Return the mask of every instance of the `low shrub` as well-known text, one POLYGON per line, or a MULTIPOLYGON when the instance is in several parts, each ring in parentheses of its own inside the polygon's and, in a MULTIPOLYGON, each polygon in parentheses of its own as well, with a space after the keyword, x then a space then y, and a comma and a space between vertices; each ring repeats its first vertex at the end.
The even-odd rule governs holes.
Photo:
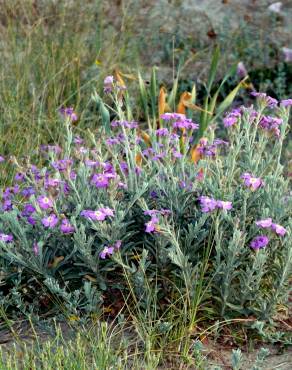
POLYGON ((288 118, 291 100, 278 102, 262 93, 257 93, 257 105, 233 110, 222 119, 227 131, 228 142, 215 137, 216 129, 211 125, 195 146, 198 125, 184 115, 177 113, 164 113, 156 123, 157 127, 145 130, 129 116, 123 102, 123 90, 109 78, 106 85, 107 93, 114 97, 116 119, 110 123, 106 106, 102 103, 100 112, 106 125, 93 134, 89 132, 84 139, 74 135, 72 121, 77 118, 72 109, 63 109, 61 113, 65 139, 62 148, 56 145, 45 145, 40 148, 44 165, 40 169, 28 161, 23 163, 14 162, 18 172, 11 187, 3 189, 0 228, 1 303, 8 316, 49 314, 62 311, 71 317, 79 316, 83 313, 95 313, 105 309, 113 314, 124 306, 128 313, 135 312, 143 315, 145 324, 158 326, 161 333, 176 329, 180 324, 192 330, 198 320, 247 318, 251 317, 262 320, 270 319, 280 303, 285 304, 288 296, 292 257, 291 238, 291 196, 280 160, 284 137, 288 131, 288 118))

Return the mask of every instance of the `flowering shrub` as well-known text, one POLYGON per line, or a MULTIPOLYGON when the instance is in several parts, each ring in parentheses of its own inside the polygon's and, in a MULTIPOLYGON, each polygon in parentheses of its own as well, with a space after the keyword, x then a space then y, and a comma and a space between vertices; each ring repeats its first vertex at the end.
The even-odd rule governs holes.
MULTIPOLYGON (((142 125, 126 118, 120 96, 116 101, 118 113, 107 135, 102 129, 99 135, 90 134, 87 140, 73 136, 71 121, 78 119, 72 109, 62 109, 66 139, 62 148, 55 146, 41 146, 41 152, 44 157, 44 167, 39 168, 30 163, 23 164, 15 163, 18 169, 14 184, 2 191, 2 206, 0 216, 0 256, 2 303, 6 308, 39 314, 55 307, 55 302, 62 302, 66 309, 75 314, 81 311, 94 312, 105 302, 111 303, 111 290, 120 290, 124 296, 136 292, 138 306, 147 304, 148 285, 156 292, 160 310, 165 311, 169 301, 176 302, 178 307, 188 306, 195 313, 205 308, 212 317, 233 317, 253 315, 261 319, 269 319, 279 303, 286 303, 292 260, 290 211, 291 197, 288 191, 288 181, 282 176, 281 152, 288 125, 289 103, 280 105, 262 94, 258 96, 258 107, 242 107, 224 118, 228 140, 214 139, 214 131, 210 128, 207 137, 194 146, 198 125, 183 114, 167 113, 162 115, 160 127, 145 132, 142 125), (268 129, 261 123, 266 120, 274 122, 268 129), (192 161, 194 151, 198 151, 198 160, 192 161)), ((109 94, 115 88, 113 78, 106 78, 105 91, 109 94)))

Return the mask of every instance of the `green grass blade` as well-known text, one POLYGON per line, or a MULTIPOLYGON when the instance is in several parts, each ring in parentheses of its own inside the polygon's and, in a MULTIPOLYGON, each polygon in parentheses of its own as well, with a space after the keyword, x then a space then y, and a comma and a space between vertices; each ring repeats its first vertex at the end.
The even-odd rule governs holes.
POLYGON ((211 65, 210 69, 209 76, 207 84, 207 92, 209 95, 212 88, 213 82, 214 82, 218 66, 220 55, 220 50, 218 46, 217 46, 214 51, 212 57, 211 65))
POLYGON ((148 123, 149 125, 149 120, 148 101, 148 97, 147 92, 144 81, 139 71, 138 72, 138 77, 139 85, 140 97, 143 110, 145 116, 148 123))
POLYGON ((150 93, 151 105, 153 120, 156 121, 157 107, 158 90, 156 74, 156 67, 153 67, 152 70, 150 84, 150 93))

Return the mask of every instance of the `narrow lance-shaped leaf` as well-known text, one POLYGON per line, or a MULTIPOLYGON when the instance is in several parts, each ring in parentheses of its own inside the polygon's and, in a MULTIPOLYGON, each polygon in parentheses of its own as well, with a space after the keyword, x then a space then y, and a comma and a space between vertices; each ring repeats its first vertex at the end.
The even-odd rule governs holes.
POLYGON ((216 112, 216 116, 212 119, 212 122, 216 120, 226 109, 230 107, 234 100, 238 92, 242 86, 243 82, 249 77, 245 77, 227 96, 219 106, 216 112))
POLYGON ((148 100, 147 93, 144 81, 139 71, 138 73, 138 79, 139 83, 140 97, 143 110, 147 121, 149 126, 149 119, 148 104, 148 100))
POLYGON ((158 91, 157 86, 156 71, 156 67, 153 67, 152 69, 150 85, 150 96, 151 100, 152 116, 153 120, 156 121, 156 106, 158 91))
POLYGON ((97 107, 101 116, 101 120, 104 128, 107 134, 108 133, 109 135, 110 131, 110 114, 108 110, 105 106, 101 98, 98 94, 94 93, 92 96, 92 100, 97 104, 97 107))

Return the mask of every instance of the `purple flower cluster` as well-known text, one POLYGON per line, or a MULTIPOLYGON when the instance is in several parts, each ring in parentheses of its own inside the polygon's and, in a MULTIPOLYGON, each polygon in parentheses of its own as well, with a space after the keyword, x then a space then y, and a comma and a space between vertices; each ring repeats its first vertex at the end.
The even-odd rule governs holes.
MULTIPOLYGON (((172 121, 172 125, 174 129, 180 128, 179 129, 193 130, 197 130, 200 126, 196 123, 192 122, 192 120, 187 118, 184 114, 176 113, 165 113, 160 116, 162 120, 167 121, 172 121)), ((157 130, 156 132, 158 136, 166 136, 167 132, 162 130, 162 131, 157 130)))
POLYGON ((51 215, 46 216, 42 219, 42 223, 44 227, 52 229, 53 228, 57 225, 59 220, 57 216, 53 213, 49 214, 51 215))
POLYGON ((266 105, 266 106, 270 108, 274 108, 278 105, 278 101, 275 99, 269 96, 265 93, 259 92, 252 92, 251 95, 258 98, 260 101, 261 102, 266 105))
POLYGON ((134 129, 138 128, 138 123, 134 121, 114 121, 111 123, 111 127, 122 127, 130 129, 134 129))
POLYGON ((251 242, 250 244, 251 248, 252 248, 256 250, 263 248, 267 246, 269 242, 269 238, 268 237, 264 235, 262 235, 255 237, 251 242))
POLYGON ((182 120, 178 120, 172 123, 173 127, 174 128, 184 129, 191 130, 195 130, 199 129, 199 125, 197 123, 193 123, 191 119, 184 118, 186 119, 182 120))
POLYGON ((67 118, 72 122, 74 122, 78 120, 78 116, 77 115, 74 111, 74 108, 72 107, 61 107, 59 111, 61 115, 65 118, 67 118))
MULTIPOLYGON (((160 151, 160 152, 151 147, 148 148, 142 151, 142 154, 146 157, 150 158, 154 161, 156 161, 165 157, 166 156, 166 152, 164 151, 160 151)), ((163 148, 163 144, 161 144, 162 149, 163 148)))
POLYGON ((59 171, 62 172, 69 170, 73 164, 73 161, 74 160, 66 158, 68 159, 62 159, 52 162, 51 164, 54 169, 59 171))
MULTIPOLYGON (((41 145, 40 147, 40 151, 42 152, 49 153, 60 154, 62 151, 61 147, 57 145, 41 145)), ((37 169, 36 168, 35 166, 32 166, 32 171, 37 169)))
POLYGON ((232 208, 232 202, 228 201, 216 200, 207 196, 200 196, 199 199, 202 212, 206 213, 214 211, 216 209, 231 210, 232 208))
POLYGON ((61 223, 60 229, 63 234, 70 234, 75 232, 75 228, 69 221, 69 220, 65 218, 65 219, 62 220, 61 223))
POLYGON ((264 184, 262 179, 260 178, 255 177, 251 174, 249 173, 245 173, 241 175, 241 178, 244 180, 244 184, 253 191, 254 191, 263 186, 264 184))
POLYGON ((234 125, 238 122, 241 117, 241 113, 242 113, 240 108, 235 108, 237 109, 234 109, 225 116, 223 120, 224 127, 229 127, 234 125))
POLYGON ((269 116, 262 116, 259 123, 259 127, 266 131, 272 132, 278 137, 280 136, 280 132, 279 127, 283 122, 284 121, 280 118, 269 116))
POLYGON ((261 220, 255 222, 258 227, 272 230, 273 231, 277 234, 281 236, 283 236, 286 234, 287 230, 282 226, 278 224, 274 223, 273 224, 272 218, 269 218, 261 220))
POLYGON ((170 135, 170 133, 168 129, 166 128, 161 128, 156 130, 156 135, 160 137, 164 137, 164 136, 166 137, 170 135))
POLYGON ((13 236, 9 234, 0 233, 0 241, 5 242, 3 243, 8 243, 13 241, 13 236))
POLYGON ((202 138, 199 142, 198 151, 202 156, 214 158, 215 157, 219 146, 222 145, 227 145, 229 144, 225 141, 220 139, 215 139, 212 144, 208 144, 208 140, 204 138, 202 138))
POLYGON ((120 249, 122 243, 121 240, 119 240, 113 245, 105 246, 104 248, 100 253, 100 255, 99 255, 101 259, 105 259, 110 256, 113 255, 114 252, 120 249))
POLYGON ((121 144, 124 142, 125 138, 123 134, 121 133, 117 135, 118 136, 108 138, 105 140, 106 144, 110 146, 121 144))
POLYGON ((165 121, 178 120, 182 120, 182 121, 186 119, 186 116, 184 114, 176 113, 165 113, 161 115, 160 118, 165 121))
POLYGON ((53 207, 54 204, 52 199, 44 195, 37 197, 37 202, 40 208, 45 210, 53 207))
POLYGON ((110 173, 101 173, 93 174, 92 178, 91 179, 91 184, 98 188, 106 188, 109 186, 110 182, 110 180, 115 178, 116 176, 115 174, 108 172, 110 173))
POLYGON ((106 207, 104 208, 100 208, 97 210, 84 210, 79 214, 85 218, 93 221, 103 221, 108 217, 113 217, 114 215, 114 211, 110 208, 106 207))
POLYGON ((145 224, 145 232, 148 233, 154 233, 159 231, 160 229, 158 224, 159 222, 159 215, 164 216, 170 215, 171 211, 167 209, 156 210, 154 209, 152 210, 148 210, 144 211, 144 215, 150 216, 151 218, 151 220, 146 223, 145 224))
POLYGON ((292 99, 285 99, 287 100, 283 100, 280 102, 280 106, 283 107, 288 107, 292 106, 292 99))

